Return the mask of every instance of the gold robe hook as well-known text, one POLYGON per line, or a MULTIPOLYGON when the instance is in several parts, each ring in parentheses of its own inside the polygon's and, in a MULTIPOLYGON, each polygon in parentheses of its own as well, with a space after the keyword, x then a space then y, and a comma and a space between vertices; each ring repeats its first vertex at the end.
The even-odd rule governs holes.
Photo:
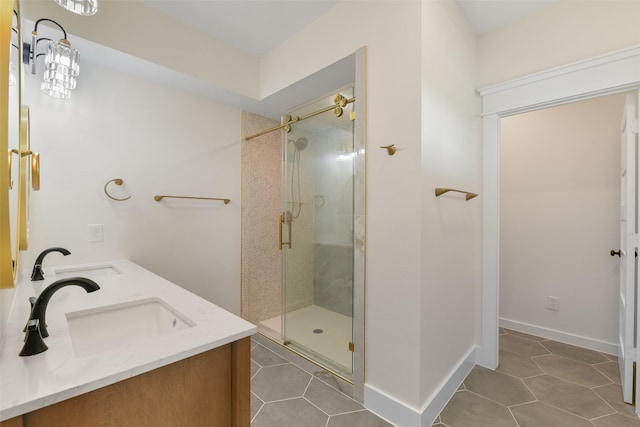
POLYGON ((393 156, 396 152, 396 149, 395 144, 390 144, 392 145, 384 146, 380 146, 380 148, 386 149, 389 156, 393 156))

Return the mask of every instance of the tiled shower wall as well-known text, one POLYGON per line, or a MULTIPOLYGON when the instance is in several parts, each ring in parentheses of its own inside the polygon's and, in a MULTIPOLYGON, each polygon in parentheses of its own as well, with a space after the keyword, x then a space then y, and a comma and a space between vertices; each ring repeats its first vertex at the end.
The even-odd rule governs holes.
POLYGON ((308 133, 300 126, 294 126, 291 132, 286 135, 287 142, 286 177, 285 187, 287 204, 287 210, 292 213, 293 218, 291 236, 291 249, 285 248, 286 253, 285 292, 285 312, 289 313, 313 305, 314 269, 314 243, 313 234, 315 227, 315 215, 313 191, 314 186, 315 156, 315 145, 313 141, 313 135, 308 133), (300 138, 307 138, 309 144, 296 155, 295 142, 300 138), (299 185, 300 191, 296 191, 299 185))
POLYGON ((243 111, 242 118, 241 182, 242 204, 242 247, 241 314, 244 319, 256 323, 282 314, 282 255, 278 245, 279 239, 278 219, 281 211, 281 172, 282 164, 280 132, 273 132, 245 142, 244 137, 277 125, 280 122, 243 111))
MULTIPOLYGON (((278 125, 278 121, 243 111, 242 126, 242 244, 241 316, 254 324, 283 314, 283 285, 282 252, 279 247, 279 216, 283 210, 282 203, 282 151, 281 132, 272 132, 245 142, 244 137, 278 125)), ((313 149, 310 145, 306 150, 301 152, 299 162, 302 199, 297 201, 301 206, 287 206, 287 210, 300 214, 293 220, 292 242, 296 249, 287 253, 286 290, 286 311, 290 312, 313 304, 314 256, 313 233, 314 225, 313 194, 304 189, 312 187, 313 173, 313 149)), ((286 136, 293 141, 303 135, 292 132, 286 136)), ((286 143, 292 160, 293 144, 286 143)), ((286 163, 289 171, 293 164, 291 160, 286 163)))
POLYGON ((315 250, 314 295, 314 304, 332 311, 351 317, 353 316, 353 245, 321 243, 315 243, 315 250))
POLYGON ((347 121, 340 126, 329 127, 315 134, 317 171, 315 175, 315 248, 314 293, 314 304, 349 317, 353 315, 353 187, 354 183, 352 123, 347 121))

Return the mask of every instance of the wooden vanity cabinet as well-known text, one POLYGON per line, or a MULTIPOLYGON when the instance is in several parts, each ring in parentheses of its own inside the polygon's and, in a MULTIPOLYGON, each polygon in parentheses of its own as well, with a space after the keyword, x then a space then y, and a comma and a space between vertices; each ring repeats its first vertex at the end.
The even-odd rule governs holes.
POLYGON ((0 427, 161 427, 250 427, 250 337, 232 343, 156 369, 116 383, 2 422, 0 427))

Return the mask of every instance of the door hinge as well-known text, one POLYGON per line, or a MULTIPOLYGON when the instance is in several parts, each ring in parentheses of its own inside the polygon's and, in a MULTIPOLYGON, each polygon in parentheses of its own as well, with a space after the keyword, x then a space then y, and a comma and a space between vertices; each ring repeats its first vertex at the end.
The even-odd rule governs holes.
POLYGON ((356 112, 352 111, 351 113, 350 111, 350 121, 355 121, 356 119, 356 112))
POLYGON ((349 342, 348 346, 349 350, 349 351, 354 352, 355 350, 355 346, 353 342, 349 342))

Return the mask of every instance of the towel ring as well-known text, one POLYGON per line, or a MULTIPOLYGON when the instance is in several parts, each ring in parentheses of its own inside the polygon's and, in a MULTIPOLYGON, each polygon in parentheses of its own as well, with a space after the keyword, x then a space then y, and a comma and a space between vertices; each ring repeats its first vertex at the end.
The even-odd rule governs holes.
POLYGON ((107 189, 108 185, 112 182, 119 186, 123 184, 123 180, 119 178, 115 178, 107 182, 104 186, 104 191, 107 197, 115 201, 125 201, 131 198, 131 196, 124 198, 117 198, 110 195, 107 189))

